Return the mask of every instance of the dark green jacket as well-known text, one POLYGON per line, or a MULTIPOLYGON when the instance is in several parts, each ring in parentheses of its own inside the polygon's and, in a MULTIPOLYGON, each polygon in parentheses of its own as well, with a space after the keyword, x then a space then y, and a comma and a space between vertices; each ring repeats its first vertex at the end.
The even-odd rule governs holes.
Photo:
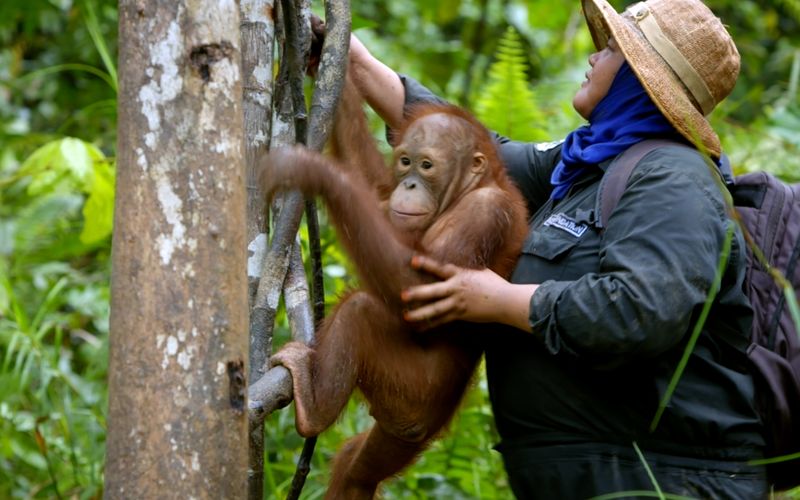
MULTIPOLYGON (((656 431, 651 433, 648 428, 680 358, 714 279, 729 221, 722 194, 700 153, 672 145, 650 152, 639 162, 605 230, 597 228, 597 189, 609 159, 576 183, 564 199, 552 205, 550 175, 560 157, 560 144, 518 143, 499 137, 501 154, 508 170, 525 197, 532 216, 529 235, 511 281, 541 284, 531 299, 530 318, 533 334, 511 329, 496 334, 486 348, 488 381, 495 419, 502 439, 501 450, 522 446, 541 446, 583 442, 630 444, 633 440, 652 450, 699 457, 740 459, 758 457, 764 442, 755 408, 753 382, 747 371, 746 354, 752 312, 742 288, 746 261, 741 233, 737 230, 720 290, 686 368, 656 431)), ((412 80, 405 78, 407 102, 431 99, 431 93, 412 80)))

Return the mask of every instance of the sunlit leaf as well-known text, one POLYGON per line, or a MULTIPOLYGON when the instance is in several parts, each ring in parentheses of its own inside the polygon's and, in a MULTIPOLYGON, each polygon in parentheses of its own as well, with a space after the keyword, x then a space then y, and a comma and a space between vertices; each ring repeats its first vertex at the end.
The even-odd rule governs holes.
POLYGON ((84 226, 79 239, 86 244, 92 244, 100 241, 111 235, 113 224, 114 184, 113 172, 105 162, 97 162, 94 166, 94 174, 89 196, 83 208, 84 226))
POLYGON ((334 278, 341 278, 345 276, 347 272, 344 266, 336 264, 332 264, 324 267, 324 271, 325 275, 334 278))
POLYGON ((90 182, 92 174, 92 161, 86 146, 84 142, 78 139, 68 137, 60 141, 60 151, 65 167, 73 177, 79 181, 81 186, 88 184, 90 182))
POLYGON ((64 179, 65 173, 63 166, 63 157, 61 151, 61 141, 53 141, 42 146, 32 153, 23 163, 19 170, 19 175, 28 175, 33 178, 28 186, 28 193, 33 196, 37 196, 43 193, 53 191, 60 181, 64 179))
POLYGON ((28 186, 28 193, 33 196, 37 196, 55 191, 72 190, 90 191, 92 186, 95 172, 93 165, 104 160, 104 156, 98 148, 91 144, 79 139, 67 137, 62 139, 50 142, 40 147, 25 160, 19 170, 18 175, 32 177, 28 186))

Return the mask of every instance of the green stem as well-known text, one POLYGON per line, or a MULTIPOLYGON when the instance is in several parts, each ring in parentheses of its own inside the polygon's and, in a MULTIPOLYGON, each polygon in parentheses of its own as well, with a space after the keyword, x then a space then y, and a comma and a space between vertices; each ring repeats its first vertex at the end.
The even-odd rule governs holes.
POLYGON ((654 487, 655 491, 660 499, 664 500, 664 495, 656 479, 635 440, 632 444, 636 452, 639 459, 643 465, 650 480, 654 487))
POLYGON ((715 276, 700 315, 697 321, 678 365, 671 379, 650 426, 650 432, 654 432, 684 371, 691 353, 692 353, 720 287, 722 276, 728 261, 735 227, 733 224, 729 224, 727 230, 723 247, 718 263, 715 276))

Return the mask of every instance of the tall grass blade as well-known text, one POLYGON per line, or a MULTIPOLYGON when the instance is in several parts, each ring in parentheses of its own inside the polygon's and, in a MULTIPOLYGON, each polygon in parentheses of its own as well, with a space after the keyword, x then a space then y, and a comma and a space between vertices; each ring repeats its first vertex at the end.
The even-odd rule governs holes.
POLYGON ((727 230, 721 254, 718 263, 715 276, 705 301, 703 308, 685 348, 682 356, 672 377, 650 426, 650 432, 654 432, 682 375, 708 316, 709 312, 720 287, 722 277, 729 258, 735 225, 730 223, 727 230))
POLYGON ((772 457, 761 459, 757 459, 748 461, 748 465, 766 465, 796 460, 800 459, 800 452, 796 452, 791 454, 772 457))
POLYGON ((13 84, 17 87, 22 87, 28 80, 46 76, 55 73, 69 71, 85 72, 101 78, 103 80, 116 91, 117 87, 115 78, 100 69, 89 65, 78 63, 66 63, 52 66, 29 72, 13 81, 13 84))
POLYGON ((792 317, 797 335, 800 337, 800 309, 795 292, 791 284, 787 282, 783 290, 786 299, 786 303, 788 307, 792 317))
POLYGON ((96 48, 98 51, 110 76, 112 87, 116 93, 118 90, 118 80, 116 68, 113 58, 111 57, 106 43, 102 36, 99 23, 95 12, 94 7, 90 1, 86 1, 84 4, 86 8, 86 12, 85 19, 87 28, 96 48))
POLYGON ((51 307, 58 297, 59 293, 65 288, 68 283, 67 277, 61 277, 50 290, 46 296, 31 324, 31 329, 39 330, 41 323, 48 314, 53 312, 51 307))
POLYGON ((646 471, 649 478, 659 498, 663 500, 664 499, 664 495, 654 475, 635 440, 633 443, 632 443, 638 457, 646 471))

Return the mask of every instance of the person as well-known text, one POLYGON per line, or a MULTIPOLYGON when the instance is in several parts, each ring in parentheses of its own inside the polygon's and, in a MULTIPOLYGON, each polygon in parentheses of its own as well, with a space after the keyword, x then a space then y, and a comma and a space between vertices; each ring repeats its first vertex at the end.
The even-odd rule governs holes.
MULTIPOLYGON (((704 154, 720 165, 721 145, 706 117, 732 90, 741 64, 736 46, 718 18, 700 0, 646 0, 618 13, 604 0, 582 0, 583 11, 597 51, 588 58, 590 69, 572 101, 576 111, 589 122, 558 143, 534 144, 498 137, 502 158, 528 203, 531 215, 529 235, 510 281, 487 270, 465 270, 417 255, 411 264, 440 280, 403 291, 402 298, 410 306, 406 320, 429 326, 456 320, 486 322, 486 368, 491 401, 510 487, 518 498, 584 498, 620 492, 654 492, 703 498, 762 498, 769 491, 764 467, 748 465, 748 460, 763 456, 764 439, 745 351, 753 312, 743 291, 745 252, 743 236, 737 227, 719 289, 684 371, 654 431, 651 424, 712 286, 731 222, 722 193, 704 154), (646 154, 638 163, 606 227, 599 227, 596 208, 599 182, 615 157, 636 143, 649 138, 663 138, 693 146, 662 146, 646 154)), ((413 79, 396 73, 377 59, 353 36, 349 56, 355 83, 367 101, 391 129, 400 125, 406 108, 416 102, 440 99, 413 79)))

